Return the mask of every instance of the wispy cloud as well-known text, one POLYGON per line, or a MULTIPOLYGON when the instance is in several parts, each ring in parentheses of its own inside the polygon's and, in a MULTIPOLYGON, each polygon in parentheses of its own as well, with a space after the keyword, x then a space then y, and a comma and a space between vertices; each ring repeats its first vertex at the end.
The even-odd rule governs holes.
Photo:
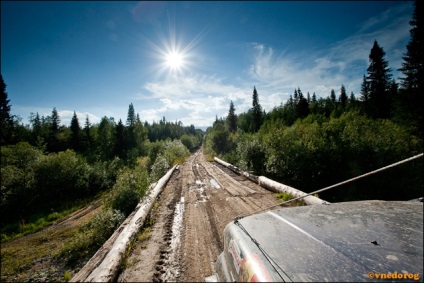
POLYGON ((144 99, 149 98, 161 101, 161 106, 154 109, 146 109, 141 111, 142 118, 150 121, 159 120, 166 112, 166 118, 172 120, 174 115, 185 124, 194 124, 197 126, 209 126, 214 120, 216 115, 221 116, 225 116, 231 100, 235 103, 245 106, 249 103, 251 96, 243 86, 235 86, 225 82, 225 78, 221 78, 216 75, 203 75, 191 74, 187 76, 172 76, 163 81, 150 82, 146 83, 144 87, 148 94, 141 95, 139 94, 134 97, 144 99))
POLYGON ((312 95, 313 91, 319 96, 328 96, 331 89, 339 90, 343 83, 347 90, 358 94, 363 74, 365 74, 368 63, 368 57, 374 41, 376 39, 386 52, 386 57, 393 72, 393 78, 397 80, 398 70, 402 61, 402 55, 406 49, 406 45, 409 39, 409 22, 412 12, 410 3, 405 3, 388 10, 364 23, 355 34, 333 45, 329 49, 301 56, 290 53, 282 52, 278 53, 273 47, 258 43, 252 43, 252 48, 255 52, 247 73, 252 79, 261 84, 267 92, 274 94, 279 91, 285 94, 292 93, 295 88, 300 87, 303 92, 309 91, 312 95))
POLYGON ((285 102, 295 89, 300 88, 305 95, 314 93, 318 96, 327 97, 333 88, 338 94, 343 83, 348 93, 353 92, 358 96, 362 77, 366 72, 369 53, 375 39, 386 52, 386 58, 393 71, 393 78, 397 78, 396 70, 400 65, 409 37, 409 22, 412 12, 411 3, 403 3, 363 23, 355 34, 330 46, 324 50, 314 52, 306 50, 291 53, 285 50, 279 50, 264 43, 257 42, 248 44, 252 60, 246 63, 245 72, 229 83, 229 79, 216 74, 208 75, 197 73, 193 73, 186 75, 171 75, 161 80, 157 79, 144 84, 145 93, 136 95, 134 99, 149 99, 160 102, 160 106, 141 110, 141 116, 148 121, 159 121, 164 115, 168 120, 178 119, 187 125, 194 124, 201 127, 211 125, 216 115, 222 117, 227 115, 230 101, 234 102, 237 114, 246 111, 251 107, 253 86, 257 88, 261 105, 267 111, 285 102))

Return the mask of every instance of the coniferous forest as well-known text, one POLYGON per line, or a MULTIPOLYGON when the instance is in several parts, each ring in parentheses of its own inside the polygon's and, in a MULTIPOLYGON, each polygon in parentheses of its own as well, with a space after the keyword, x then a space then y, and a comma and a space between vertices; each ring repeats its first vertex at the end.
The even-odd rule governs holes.
MULTIPOLYGON (((264 175, 305 192, 311 192, 360 175, 423 152, 423 82, 424 56, 422 15, 418 13, 421 2, 415 1, 415 8, 411 21, 410 40, 406 48, 398 82, 392 77, 390 63, 386 60, 384 48, 375 40, 369 54, 369 65, 363 77, 360 94, 349 93, 343 85, 327 94, 308 93, 297 87, 288 100, 266 113, 260 105, 260 88, 253 87, 252 108, 245 113, 235 114, 237 106, 231 101, 226 118, 217 118, 205 134, 191 125, 186 127, 180 122, 170 122, 165 119, 151 123, 143 122, 130 103, 126 121, 104 116, 98 124, 93 124, 88 117, 78 117, 75 112, 69 125, 62 124, 56 107, 47 117, 32 113, 27 126, 12 114, 5 83, 1 75, 0 111, 1 177, 1 218, 2 240, 8 240, 15 233, 25 234, 25 224, 35 215, 46 213, 54 220, 53 212, 63 210, 79 201, 92 198, 103 192, 107 192, 105 214, 117 225, 131 212, 147 189, 148 184, 157 180, 174 164, 180 162, 203 144, 204 152, 210 156, 216 156, 257 175, 264 175)), ((423 162, 422 158, 323 193, 319 196, 331 202, 363 199, 406 200, 423 196, 423 162)), ((81 244, 81 250, 87 247, 81 244)))
MULTIPOLYGON (((422 16, 417 12, 422 4, 415 0, 415 9, 410 22, 410 38, 400 71, 403 75, 398 84, 392 76, 389 64, 385 57, 384 47, 375 40, 369 54, 369 65, 363 77, 360 94, 349 93, 342 83, 339 89, 331 90, 327 97, 321 94, 319 99, 315 93, 304 92, 298 86, 286 102, 266 113, 259 104, 259 92, 254 86, 252 98, 252 108, 245 113, 235 114, 236 105, 231 101, 227 117, 217 119, 206 133, 204 148, 209 155, 217 155, 226 161, 254 174, 266 176, 306 192, 312 192, 358 176, 413 156, 423 152, 423 114, 424 42, 422 16)), ((320 197, 331 202, 340 201, 373 199, 388 200, 408 200, 423 196, 423 161, 421 157, 414 161, 322 193, 320 197)))

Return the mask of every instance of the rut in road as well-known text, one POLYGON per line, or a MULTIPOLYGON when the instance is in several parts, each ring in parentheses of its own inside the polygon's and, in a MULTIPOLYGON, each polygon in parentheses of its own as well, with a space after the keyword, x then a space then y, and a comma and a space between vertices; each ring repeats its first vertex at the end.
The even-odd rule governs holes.
POLYGON ((134 247, 118 280, 122 282, 152 281, 157 282, 171 281, 198 282, 215 272, 215 262, 223 247, 223 231, 226 225, 238 215, 249 213, 278 204, 278 200, 273 193, 261 187, 242 176, 236 174, 224 167, 216 163, 206 161, 201 151, 199 151, 193 155, 173 173, 170 180, 159 197, 157 208, 152 216, 155 220, 148 239, 137 243, 134 247))

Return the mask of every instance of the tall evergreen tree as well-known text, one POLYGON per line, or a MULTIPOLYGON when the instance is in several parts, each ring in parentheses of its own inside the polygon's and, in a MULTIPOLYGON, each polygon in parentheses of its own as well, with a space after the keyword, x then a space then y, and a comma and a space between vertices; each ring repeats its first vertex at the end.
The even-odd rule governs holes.
POLYGON ((122 159, 125 158, 125 127, 123 124, 121 119, 120 119, 117 124, 115 130, 115 151, 114 149, 115 156, 117 156, 122 159))
POLYGON ((13 120, 11 114, 10 116, 10 111, 11 107, 9 103, 8 95, 6 91, 6 85, 3 79, 3 75, 0 75, 0 145, 4 145, 9 143, 10 142, 12 138, 13 126, 13 120))
POLYGON ((55 106, 52 111, 52 115, 48 119, 50 123, 48 141, 48 148, 49 152, 57 152, 61 150, 60 137, 60 118, 57 110, 55 106))
POLYGON ((346 104, 348 99, 346 92, 346 90, 343 84, 342 84, 340 92, 340 95, 339 100, 341 108, 344 109, 346 108, 346 104))
POLYGON ((399 102, 402 111, 401 116, 407 116, 411 123, 415 125, 419 135, 424 136, 424 115, 423 111, 424 99, 424 31, 422 13, 418 12, 422 9, 422 1, 415 0, 414 5, 414 12, 410 24, 412 27, 410 31, 411 39, 407 46, 407 51, 403 59, 402 68, 398 69, 406 76, 401 78, 402 82, 401 87, 402 89, 399 102))
POLYGON ((80 149, 80 127, 78 118, 75 111, 74 110, 73 118, 72 116, 70 130, 71 130, 70 143, 71 148, 75 150, 75 151, 79 151, 80 149))
POLYGON ((378 118, 390 118, 391 108, 391 100, 389 96, 389 90, 391 74, 390 73, 390 68, 388 67, 388 63, 385 59, 385 53, 382 47, 381 48, 376 40, 374 43, 369 56, 369 64, 367 71, 368 76, 366 78, 368 83, 369 91, 369 100, 370 108, 368 113, 371 117, 378 118))
POLYGON ((298 91, 298 102, 296 106, 296 119, 303 118, 309 115, 309 105, 306 98, 304 98, 303 94, 299 88, 298 91))
MULTIPOLYGON (((136 117, 134 107, 132 103, 129 106, 128 111, 126 125, 126 132, 125 139, 126 149, 131 150, 129 149, 135 148, 137 143, 135 135, 135 131, 136 117)), ((166 124, 166 121, 164 116, 163 119, 164 124, 166 124)))
MULTIPOLYGON (((129 127, 133 127, 135 125, 136 121, 136 117, 134 107, 132 103, 130 103, 128 110, 127 119, 126 121, 126 125, 129 127)), ((165 117, 164 118, 165 120, 165 117)))
POLYGON ((331 89, 330 95, 330 99, 332 104, 333 111, 336 107, 336 95, 334 89, 331 89))
POLYGON ((252 118, 250 130, 252 132, 256 132, 259 130, 262 123, 262 108, 259 102, 258 94, 256 88, 254 87, 252 99, 253 100, 252 105, 253 105, 252 110, 252 118))
POLYGON ((230 132, 235 132, 237 129, 237 117, 235 113, 235 110, 233 102, 231 101, 228 115, 226 119, 227 125, 230 132))

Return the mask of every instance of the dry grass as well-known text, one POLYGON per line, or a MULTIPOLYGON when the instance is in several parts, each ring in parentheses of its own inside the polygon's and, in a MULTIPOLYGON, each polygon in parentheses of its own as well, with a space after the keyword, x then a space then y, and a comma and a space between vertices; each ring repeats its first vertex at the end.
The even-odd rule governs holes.
MULTIPOLYGON (((1 245, 1 281, 13 282, 34 281, 67 281, 75 272, 66 265, 66 259, 58 256, 65 246, 71 241, 73 235, 77 232, 79 228, 91 218, 93 212, 100 207, 94 207, 92 212, 84 214, 80 217, 72 218, 72 220, 62 222, 35 233, 15 239, 1 245)), ((79 268, 81 264, 74 266, 74 269, 79 268)), ((71 215, 78 214, 78 211, 71 215)))

